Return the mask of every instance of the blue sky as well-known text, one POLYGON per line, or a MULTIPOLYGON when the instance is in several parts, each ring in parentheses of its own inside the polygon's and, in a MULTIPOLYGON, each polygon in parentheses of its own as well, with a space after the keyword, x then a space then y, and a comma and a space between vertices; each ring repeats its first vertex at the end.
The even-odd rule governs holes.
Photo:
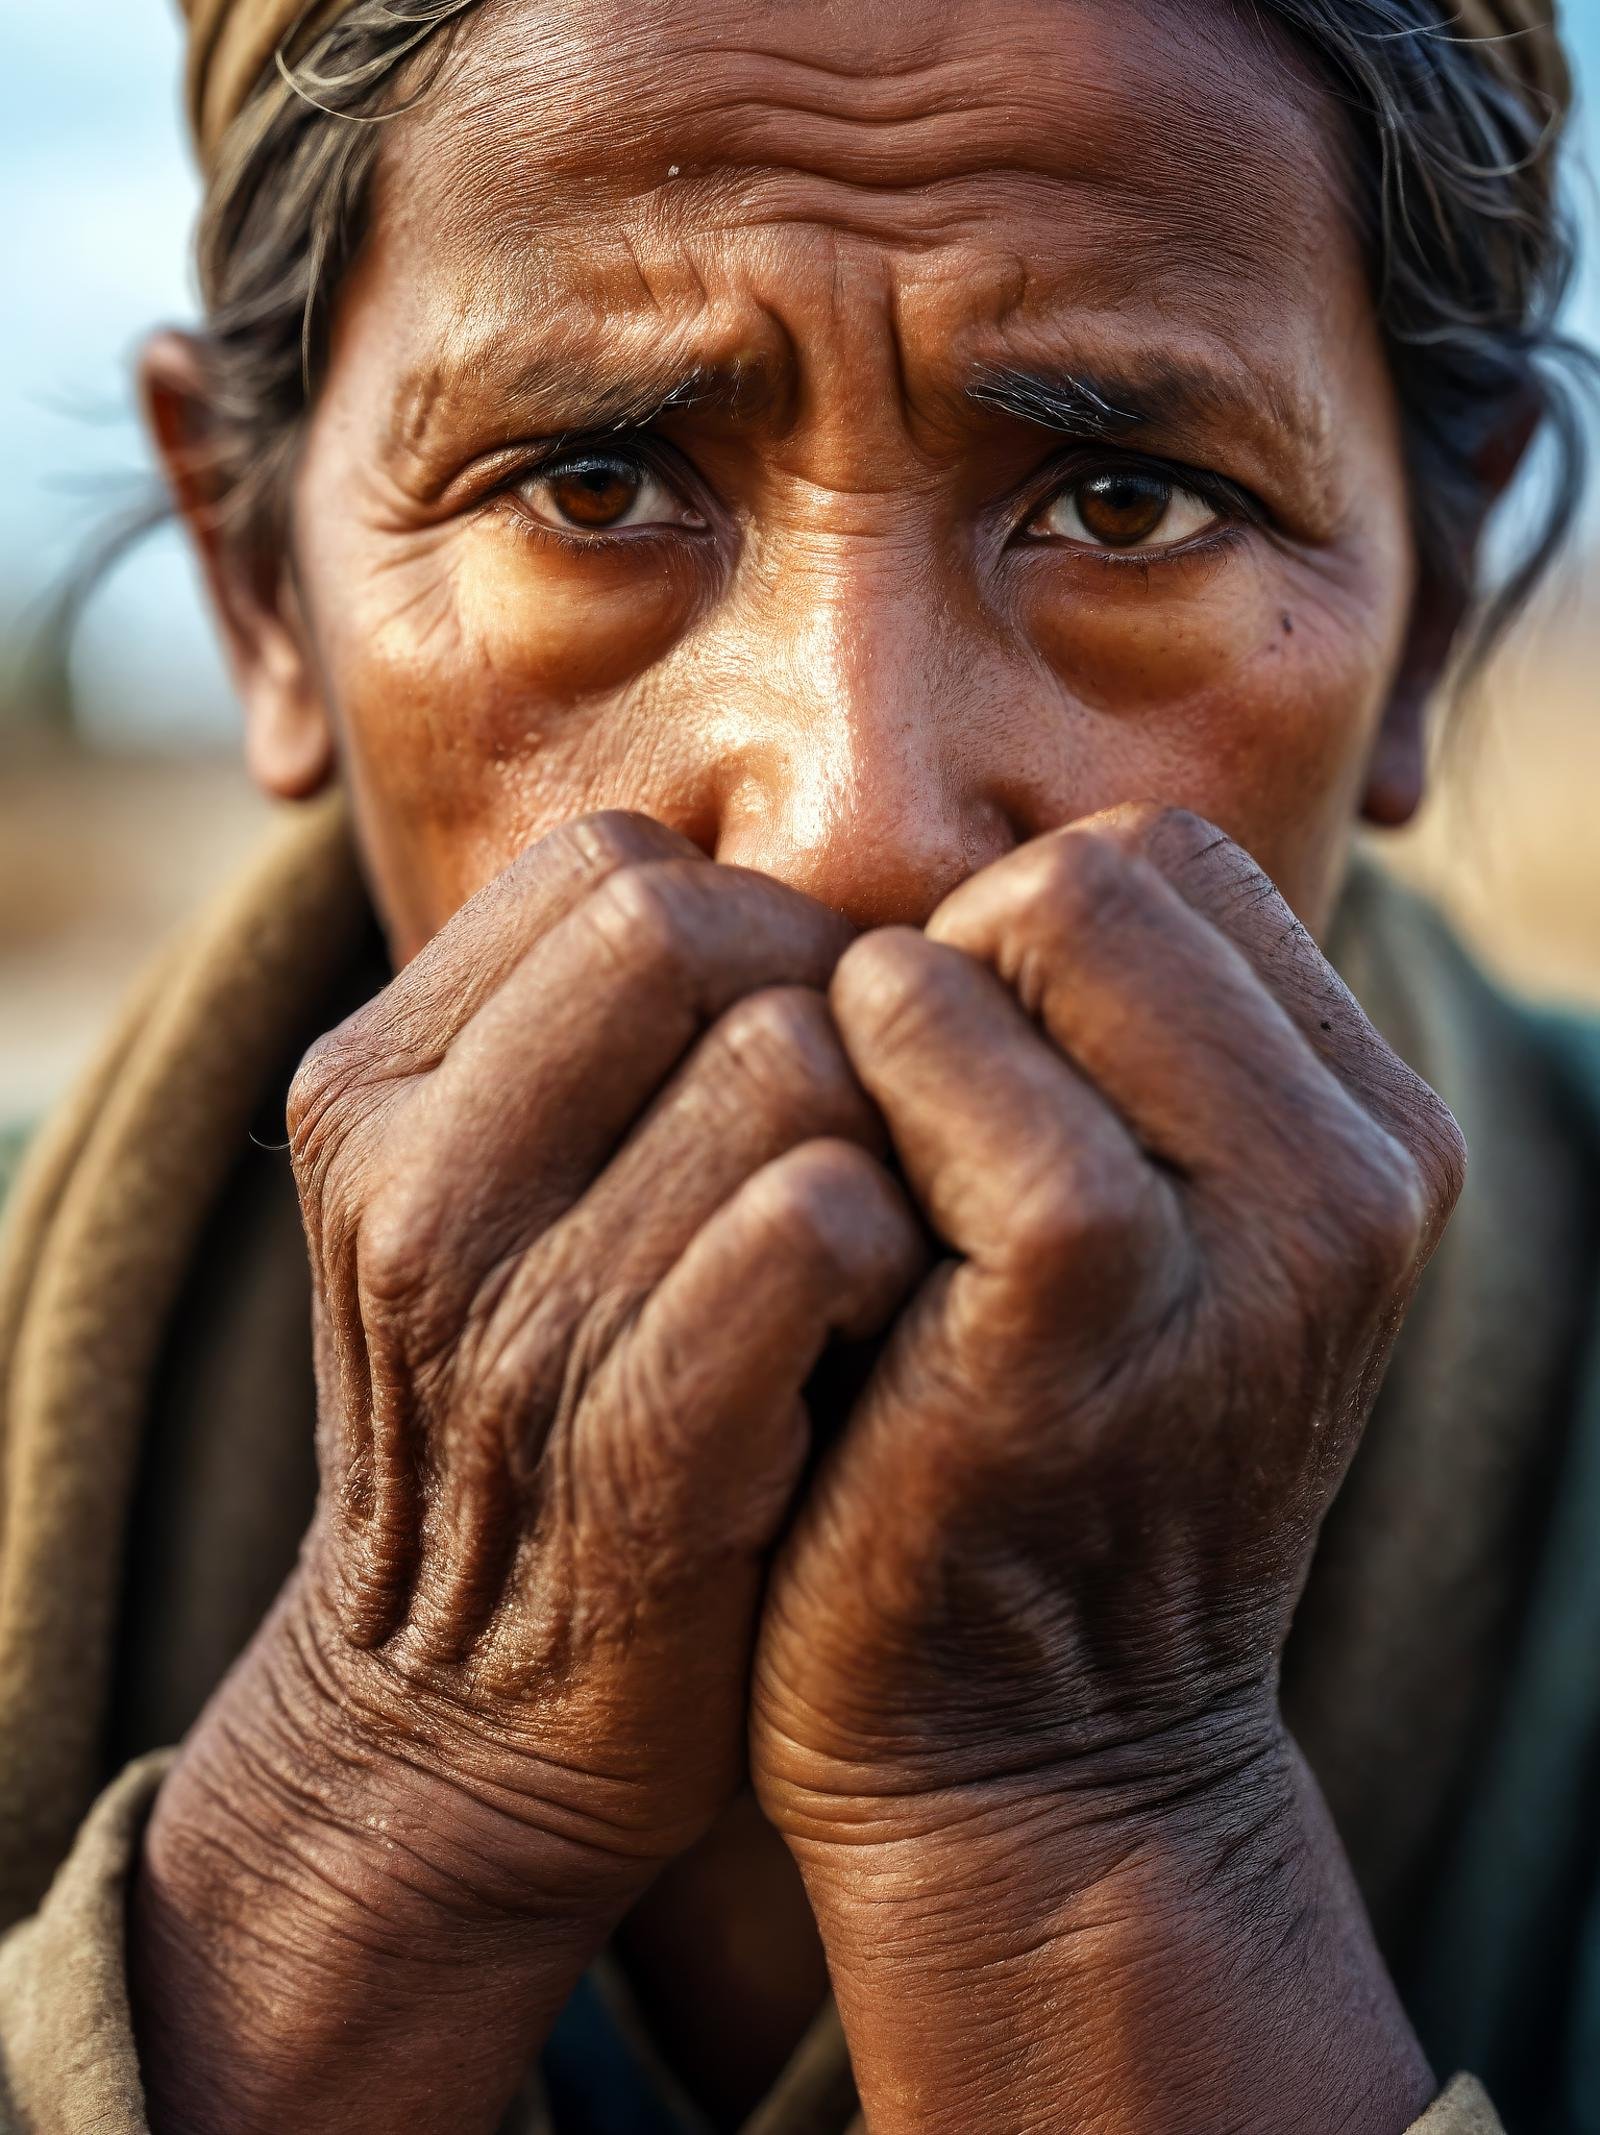
MULTIPOLYGON (((8 10, 0 100, 0 280, 13 306, 0 355, 0 628, 30 616, 104 513, 148 466, 129 404, 127 353, 150 322, 194 315, 186 240, 197 194, 176 105, 180 44, 171 0, 20 0, 8 10)), ((227 734, 233 717, 186 560, 174 536, 158 536, 99 597, 82 634, 77 680, 91 722, 107 733, 180 743, 227 734)), ((1567 24, 1580 75, 1579 161, 1600 172, 1600 0, 1566 0, 1567 24)), ((1600 342, 1600 257, 1589 258, 1573 315, 1574 327, 1600 342)), ((1600 189, 1590 177, 1579 197, 1600 246, 1600 189)), ((1600 499, 1590 522, 1600 532, 1600 499)))

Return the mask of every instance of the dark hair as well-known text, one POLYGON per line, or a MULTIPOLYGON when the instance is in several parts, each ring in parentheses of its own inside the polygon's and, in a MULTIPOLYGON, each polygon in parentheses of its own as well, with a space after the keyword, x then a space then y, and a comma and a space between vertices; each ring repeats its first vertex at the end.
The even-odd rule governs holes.
MULTIPOLYGON (((1588 471, 1578 389, 1593 356, 1558 332, 1555 319, 1572 271, 1573 247, 1552 174, 1559 115, 1517 88, 1428 0, 1253 0, 1253 19, 1288 34, 1347 113, 1351 196, 1370 255, 1373 290, 1402 412, 1420 568, 1463 611, 1466 659, 1479 659, 1520 610, 1572 526, 1588 471), (1478 537, 1494 487, 1487 456, 1520 426, 1545 430, 1554 471, 1536 526, 1496 587, 1479 583, 1478 537)), ((331 304, 361 239, 383 118, 413 105, 433 85, 464 19, 482 0, 358 0, 290 70, 280 58, 224 137, 198 230, 198 261, 214 422, 204 450, 219 509, 242 539, 268 552, 283 539, 289 470, 325 364, 331 304)))

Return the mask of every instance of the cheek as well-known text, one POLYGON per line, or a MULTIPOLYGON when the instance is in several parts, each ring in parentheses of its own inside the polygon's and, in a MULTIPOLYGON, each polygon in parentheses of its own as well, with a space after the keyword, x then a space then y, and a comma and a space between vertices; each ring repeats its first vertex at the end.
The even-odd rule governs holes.
POLYGON ((1404 545, 1370 548, 1359 567, 1258 562, 1235 551, 1170 567, 1186 574, 1180 597, 1134 575, 1066 602, 1035 596, 1029 621, 1034 640, 1069 692, 1090 716, 1117 791, 1111 796, 1187 807, 1215 822, 1260 861, 1307 924, 1320 929, 1331 910, 1374 739, 1399 658, 1409 594, 1404 545))
POLYGON ((463 902, 539 835, 570 817, 618 803, 681 819, 683 781, 669 776, 646 719, 628 717, 629 684, 661 660, 699 596, 694 562, 669 557, 648 572, 634 558, 612 570, 543 551, 531 557, 519 532, 501 527, 457 540, 413 541, 407 554, 346 564, 317 582, 340 584, 342 597, 319 604, 313 619, 338 725, 343 764, 374 886, 397 956, 413 953, 463 902))

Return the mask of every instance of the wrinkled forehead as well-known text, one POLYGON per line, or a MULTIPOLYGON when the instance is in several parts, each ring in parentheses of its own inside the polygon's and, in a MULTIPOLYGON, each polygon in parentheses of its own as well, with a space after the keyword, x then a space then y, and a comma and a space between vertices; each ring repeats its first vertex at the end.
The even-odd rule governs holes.
POLYGON ((461 352, 525 319, 562 320, 573 335, 673 333, 690 313, 721 312, 734 341, 753 329, 782 342, 785 304, 810 302, 852 274, 882 280, 886 305, 935 295, 923 339, 959 336, 962 315, 1118 314, 1148 336, 1287 343, 1307 315, 1328 323, 1330 268, 1354 257, 1332 109, 1291 49, 1221 0, 892 0, 588 0, 580 7, 491 0, 469 24, 443 85, 386 141, 375 219, 391 285, 461 352))
MULTIPOLYGON (((553 237, 609 208, 680 214, 709 191, 734 215, 782 213, 782 191, 761 194, 762 179, 838 187, 840 217, 870 224, 875 200, 892 215, 920 202, 928 229, 980 200, 969 181, 1009 178, 1050 190, 1053 214, 1078 225, 1111 222, 1199 265, 1210 247, 1235 267, 1315 246, 1339 206, 1329 107, 1288 47, 1221 0, 899 0, 877 8, 854 0, 587 0, 580 8, 533 0, 491 0, 469 22, 445 83, 398 139, 408 202, 439 239, 468 234, 480 246, 553 237)), ((815 207, 817 190, 795 191, 795 213, 815 207)))

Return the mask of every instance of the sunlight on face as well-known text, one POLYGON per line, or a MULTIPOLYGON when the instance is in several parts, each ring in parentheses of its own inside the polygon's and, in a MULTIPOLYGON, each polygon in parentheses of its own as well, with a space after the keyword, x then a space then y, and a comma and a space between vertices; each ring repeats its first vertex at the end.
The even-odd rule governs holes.
POLYGON ((957 880, 1020 840, 1120 799, 1156 799, 1208 814, 1256 853, 1313 925, 1325 917, 1404 640, 1413 577, 1395 412, 1357 245, 1342 216, 1332 122, 1287 55, 1221 8, 1152 11, 1132 0, 1011 0, 985 11, 929 0, 842 28, 825 0, 656 0, 563 18, 508 0, 472 23, 445 86, 387 139, 371 239, 346 293, 296 492, 295 539, 320 674, 394 945, 406 955, 530 840, 559 820, 604 805, 646 810, 724 858, 772 871, 868 923, 922 919, 957 880))

